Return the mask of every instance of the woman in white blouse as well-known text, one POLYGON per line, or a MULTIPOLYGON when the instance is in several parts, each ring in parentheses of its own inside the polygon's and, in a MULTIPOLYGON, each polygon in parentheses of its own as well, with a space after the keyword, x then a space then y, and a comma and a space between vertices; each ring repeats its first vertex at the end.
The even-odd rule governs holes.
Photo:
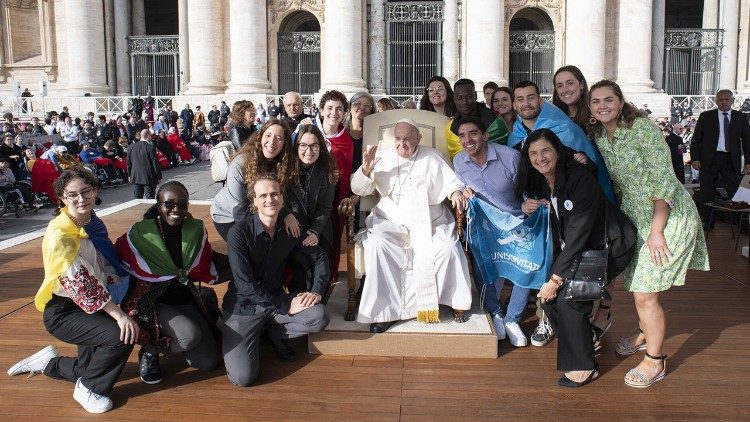
POLYGON ((8 375, 41 372, 52 378, 75 382, 73 397, 90 413, 102 413, 112 409, 113 402, 108 396, 124 367, 139 333, 139 325, 119 308, 118 304, 127 289, 127 274, 123 269, 103 223, 93 212, 94 205, 98 203, 98 180, 92 172, 82 167, 76 167, 63 172, 54 183, 54 190, 61 203, 45 233, 42 248, 45 278, 35 297, 35 306, 42 312, 46 330, 58 339, 78 346, 78 357, 60 357, 54 345, 48 346, 31 356, 19 362, 8 370, 8 375))

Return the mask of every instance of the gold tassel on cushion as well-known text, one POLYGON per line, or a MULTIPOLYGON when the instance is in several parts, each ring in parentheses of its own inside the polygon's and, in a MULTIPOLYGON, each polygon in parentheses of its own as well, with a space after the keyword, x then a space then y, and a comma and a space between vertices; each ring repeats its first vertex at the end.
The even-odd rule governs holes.
POLYGON ((418 311, 417 317, 417 321, 423 323, 440 323, 439 314, 439 309, 434 309, 432 310, 422 310, 418 311))

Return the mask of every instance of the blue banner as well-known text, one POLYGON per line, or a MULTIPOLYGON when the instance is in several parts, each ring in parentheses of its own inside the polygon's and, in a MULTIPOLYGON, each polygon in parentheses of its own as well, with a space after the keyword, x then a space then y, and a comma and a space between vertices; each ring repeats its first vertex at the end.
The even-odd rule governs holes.
POLYGON ((499 278, 505 278, 522 287, 539 289, 548 279, 552 261, 553 247, 549 225, 549 208, 541 205, 532 215, 525 219, 516 217, 497 208, 475 196, 469 200, 468 213, 468 243, 473 253, 476 264, 484 282, 494 282, 499 278))

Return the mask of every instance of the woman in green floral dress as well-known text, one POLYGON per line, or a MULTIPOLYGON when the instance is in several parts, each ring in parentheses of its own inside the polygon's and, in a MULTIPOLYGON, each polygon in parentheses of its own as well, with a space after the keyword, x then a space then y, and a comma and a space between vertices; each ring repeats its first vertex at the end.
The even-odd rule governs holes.
POLYGON ((602 80, 591 87, 589 100, 596 143, 603 157, 616 188, 622 194, 622 211, 631 218, 638 230, 637 252, 624 274, 624 288, 633 293, 639 320, 640 334, 620 340, 616 352, 627 355, 646 349, 646 356, 641 363, 626 374, 624 383, 633 387, 647 387, 662 379, 666 372, 666 356, 662 354, 666 323, 663 309, 659 302, 659 293, 672 287, 684 285, 687 269, 708 271, 709 267, 706 245, 699 215, 692 199, 674 175, 668 148, 659 129, 637 109, 625 101, 620 87, 612 81, 602 80))

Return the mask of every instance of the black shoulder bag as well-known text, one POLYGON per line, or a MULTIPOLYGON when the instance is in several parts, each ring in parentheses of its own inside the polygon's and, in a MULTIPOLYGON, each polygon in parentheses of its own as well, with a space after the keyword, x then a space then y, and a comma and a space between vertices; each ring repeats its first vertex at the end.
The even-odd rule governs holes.
MULTIPOLYGON (((604 248, 600 249, 584 250, 581 255, 574 263, 576 270, 573 277, 565 280, 561 293, 566 301, 574 301, 611 300, 611 295, 606 288, 608 283, 607 272, 609 256, 609 242, 605 223, 604 236, 604 248)), ((605 206, 605 221, 606 222, 607 211, 605 206)))

